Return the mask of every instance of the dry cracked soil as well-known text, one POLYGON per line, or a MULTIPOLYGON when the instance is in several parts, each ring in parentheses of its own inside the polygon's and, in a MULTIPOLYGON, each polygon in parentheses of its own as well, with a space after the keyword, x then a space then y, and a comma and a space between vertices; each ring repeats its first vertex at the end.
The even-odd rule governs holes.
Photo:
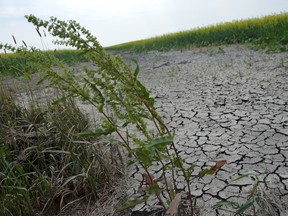
MULTIPOLYGON (((239 203, 245 203, 253 187, 253 183, 258 178, 265 197, 266 206, 276 207, 275 215, 288 215, 287 207, 288 191, 288 63, 288 53, 266 53, 262 51, 254 51, 244 46, 227 46, 223 47, 197 48, 188 51, 152 52, 134 55, 128 54, 122 56, 126 59, 136 58, 141 68, 140 78, 149 89, 156 100, 157 111, 162 115, 170 128, 176 132, 175 138, 181 155, 188 165, 196 164, 195 172, 212 165, 219 160, 227 160, 227 164, 218 171, 215 176, 207 176, 192 183, 192 193, 197 199, 197 205, 200 210, 200 215, 234 215, 227 207, 214 210, 210 207, 220 200, 227 200, 239 203), (237 181, 233 180, 247 173, 252 174, 247 177, 237 181)), ((137 206, 134 211, 147 211, 157 204, 153 200, 137 206)), ((139 167, 131 171, 131 176, 140 180, 139 167)), ((179 175, 177 178, 179 186, 185 189, 183 176, 179 175)), ((156 176, 160 173, 156 166, 153 170, 156 176)), ((272 213, 263 211, 261 215, 271 215, 272 213)), ((130 194, 137 193, 136 189, 131 189, 130 194)))
MULTIPOLYGON (((215 209, 210 207, 219 201, 227 199, 239 203, 244 203, 251 192, 254 183, 258 178, 263 192, 264 202, 262 209, 271 208, 274 213, 267 213, 263 212, 259 215, 288 215, 288 91, 288 52, 276 53, 267 53, 263 51, 254 51, 243 45, 233 45, 220 47, 198 48, 184 51, 154 52, 136 54, 126 53, 120 55, 132 65, 132 57, 138 61, 140 68, 139 78, 148 88, 155 98, 157 110, 171 129, 175 131, 175 141, 182 156, 188 165, 196 164, 195 173, 214 164, 219 160, 227 160, 227 164, 223 167, 213 176, 206 176, 191 183, 192 195, 196 198, 200 216, 227 215, 233 215, 233 209, 226 207, 215 209), (247 177, 237 181, 233 180, 247 173, 252 174, 247 177)), ((141 169, 136 166, 130 169, 130 175, 135 179, 127 193, 132 196, 141 196, 138 190, 139 182, 141 178, 141 169)), ((158 203, 154 198, 134 208, 134 215, 149 215, 149 211, 154 210, 158 203)), ((185 189, 183 176, 179 174, 177 178, 179 187, 185 189)), ((161 174, 155 165, 152 169, 156 177, 161 174)), ((90 112, 88 105, 81 105, 86 112, 90 112)))

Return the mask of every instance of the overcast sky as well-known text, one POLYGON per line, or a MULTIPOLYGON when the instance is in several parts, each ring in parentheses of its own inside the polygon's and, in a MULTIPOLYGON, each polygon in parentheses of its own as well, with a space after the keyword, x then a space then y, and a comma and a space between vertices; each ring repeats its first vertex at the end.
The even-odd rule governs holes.
POLYGON ((19 44, 23 39, 28 45, 37 47, 43 49, 51 49, 55 48, 51 42, 51 38, 41 42, 33 25, 27 22, 23 15, 33 14, 42 19, 47 19, 51 16, 55 16, 61 19, 68 20, 72 19, 75 20, 88 29, 95 35, 103 46, 107 46, 135 40, 144 39, 150 37, 168 33, 200 27, 238 19, 257 17, 283 12, 288 12, 288 0, 46 0, 0 0, 0 42, 5 43, 13 43, 12 35, 14 35, 19 44))

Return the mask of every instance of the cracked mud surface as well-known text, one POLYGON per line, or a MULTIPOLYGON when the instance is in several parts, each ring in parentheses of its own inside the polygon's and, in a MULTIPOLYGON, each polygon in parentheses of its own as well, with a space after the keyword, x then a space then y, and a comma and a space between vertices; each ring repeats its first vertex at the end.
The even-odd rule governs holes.
MULTIPOLYGON (((228 207, 215 210, 210 207, 221 200, 226 199, 240 203, 244 203, 253 187, 253 175, 258 177, 265 192, 271 200, 267 201, 282 204, 279 215, 288 216, 288 102, 288 52, 268 54, 263 51, 254 51, 242 46, 233 46, 204 48, 181 52, 173 51, 163 53, 153 52, 138 54, 122 54, 129 63, 131 58, 136 58, 140 66, 139 78, 148 88, 155 98, 157 110, 163 117, 170 129, 176 131, 175 140, 180 154, 186 161, 186 166, 195 164, 194 176, 202 169, 209 167, 219 160, 227 160, 227 164, 213 176, 205 176, 201 179, 195 179, 191 184, 193 196, 197 198, 197 206, 200 211, 200 216, 227 215, 233 215, 228 207), (238 181, 232 181, 245 173, 252 173, 252 177, 244 178, 238 181)), ((134 209, 136 212, 153 209, 158 204, 154 198, 138 206, 134 209)), ((140 196, 144 194, 137 192, 140 183, 136 181, 131 183, 133 187, 128 191, 129 195, 140 196)), ((141 169, 136 167, 131 170, 130 175, 139 180, 141 179, 141 169)), ((183 176, 179 175, 177 179, 179 188, 185 189, 183 176)), ((89 106, 85 104, 79 104, 81 108, 93 115, 89 106)), ((160 173, 156 166, 151 169, 157 178, 160 173)))
MULTIPOLYGON (((200 209, 200 215, 232 215, 232 213, 222 209, 215 210, 210 207, 220 200, 227 199, 240 203, 244 203, 252 188, 253 176, 236 181, 231 181, 244 174, 250 173, 258 177, 264 190, 272 200, 278 203, 284 203, 280 215, 288 215, 286 203, 288 199, 288 64, 288 53, 280 53, 268 54, 263 51, 253 51, 243 46, 228 46, 223 48, 205 48, 182 52, 174 51, 165 53, 151 52, 144 54, 125 54, 124 58, 136 58, 140 66, 140 78, 155 98, 157 109, 164 118, 169 127, 176 132, 175 138, 180 154, 186 161, 187 165, 196 164, 195 174, 201 169, 209 167, 219 160, 227 160, 227 164, 218 171, 215 176, 208 176, 192 182, 192 193, 197 199, 197 205, 200 209)), ((137 206, 135 210, 144 210, 158 203, 151 201, 137 206)), ((130 174, 136 178, 140 178, 140 171, 136 168, 130 174)), ((183 177, 179 174, 179 186, 185 188, 183 177)), ((136 189, 131 189, 131 193, 135 193, 136 189)), ((156 166, 153 171, 157 174, 156 166)))

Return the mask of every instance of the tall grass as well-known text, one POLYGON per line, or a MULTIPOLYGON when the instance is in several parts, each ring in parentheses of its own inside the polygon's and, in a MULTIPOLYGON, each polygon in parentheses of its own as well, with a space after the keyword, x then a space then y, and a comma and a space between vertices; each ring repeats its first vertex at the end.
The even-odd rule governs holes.
POLYGON ((85 140, 81 139, 77 134, 89 128, 88 118, 80 111, 72 98, 64 102, 52 103, 48 103, 45 109, 39 106, 36 101, 31 101, 29 107, 25 108, 19 106, 14 96, 9 93, 4 88, 0 88, 0 94, 0 201, 0 215, 34 215, 38 214, 43 215, 55 215, 60 211, 68 208, 77 201, 84 200, 97 200, 111 186, 114 179, 120 176, 119 166, 114 163, 117 159, 117 155, 113 154, 113 161, 109 158, 112 153, 110 144, 104 144, 99 140, 89 138, 85 140))
POLYGON ((269 47, 270 49, 285 50, 287 49, 288 37, 287 26, 288 28, 288 13, 282 13, 280 14, 267 16, 260 18, 256 18, 223 23, 195 29, 164 35, 142 40, 134 41, 113 46, 107 48, 108 50, 129 51, 134 51, 139 52, 152 50, 167 51, 165 50, 189 48, 190 46, 197 47, 215 45, 242 43, 251 43, 261 48, 269 47))

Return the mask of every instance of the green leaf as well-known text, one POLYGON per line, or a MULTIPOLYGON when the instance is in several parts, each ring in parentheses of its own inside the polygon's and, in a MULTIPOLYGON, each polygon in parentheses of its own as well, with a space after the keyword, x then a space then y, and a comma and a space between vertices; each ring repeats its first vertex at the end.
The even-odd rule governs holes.
POLYGON ((260 207, 259 202, 258 204, 259 200, 259 197, 254 197, 255 200, 254 205, 256 209, 259 209, 260 207))
POLYGON ((28 192, 27 188, 18 186, 7 186, 3 185, 1 186, 4 190, 4 188, 7 189, 20 190, 28 192))
POLYGON ((174 158, 173 163, 174 166, 181 169, 182 167, 181 158, 174 158))
POLYGON ((255 201, 255 198, 253 197, 248 200, 242 205, 240 207, 236 212, 235 215, 239 215, 241 214, 253 205, 255 201))
POLYGON ((154 106, 155 102, 155 99, 151 97, 150 96, 149 101, 150 105, 153 106, 154 106))
POLYGON ((187 178, 189 179, 192 175, 190 171, 186 170, 184 170, 185 174, 185 176, 189 177, 187 178))
POLYGON ((151 150, 153 149, 148 149, 144 147, 139 147, 141 148, 135 148, 131 150, 136 153, 137 159, 138 160, 142 162, 145 166, 146 167, 147 167, 151 166, 155 155, 155 151, 151 150))
POLYGON ((94 131, 86 131, 75 134, 76 136, 85 137, 90 136, 99 137, 103 135, 108 135, 114 132, 116 130, 111 128, 106 130, 100 129, 98 129, 94 131))
POLYGON ((149 186, 148 190, 150 194, 154 194, 162 191, 164 189, 161 189, 159 185, 156 183, 157 184, 153 184, 149 185, 149 186))
POLYGON ((123 128, 124 128, 131 122, 127 121, 122 125, 120 126, 123 128))
POLYGON ((237 181, 250 176, 252 175, 252 176, 255 174, 251 173, 246 173, 248 174, 244 174, 231 181, 232 182, 237 181))
POLYGON ((141 93, 142 93, 142 95, 145 99, 149 99, 149 93, 146 87, 138 80, 136 80, 136 84, 139 88, 141 93))
POLYGON ((211 207, 214 208, 218 208, 223 206, 226 205, 239 206, 239 204, 235 202, 224 200, 217 202, 216 204, 211 207))
POLYGON ((136 84, 138 87, 140 91, 141 95, 143 98, 143 99, 147 101, 151 107, 154 107, 154 99, 149 97, 151 96, 150 95, 146 87, 138 80, 136 80, 136 84))
POLYGON ((147 112, 143 110, 142 110, 138 112, 137 115, 143 118, 150 119, 150 117, 148 113, 149 112, 147 112))
POLYGON ((165 149, 165 147, 173 142, 173 136, 164 136, 166 137, 155 138, 155 139, 148 142, 145 146, 147 148, 155 148, 160 151, 164 149, 165 149))
POLYGON ((203 169, 205 170, 201 170, 198 174, 199 179, 200 178, 208 174, 209 175, 213 175, 214 173, 214 171, 210 169, 203 169))
POLYGON ((29 163, 33 168, 33 169, 36 173, 39 180, 40 185, 41 183, 41 188, 45 189, 46 191, 50 193, 51 191, 51 185, 48 181, 43 175, 40 171, 32 162, 28 161, 29 163))
POLYGON ((227 161, 225 160, 221 160, 217 161, 215 165, 210 167, 211 168, 205 169, 199 172, 198 177, 200 178, 206 175, 207 174, 212 175, 227 163, 227 161))
POLYGON ((192 164, 187 170, 191 172, 193 171, 196 166, 195 164, 192 164))
POLYGON ((131 200, 130 200, 125 203, 120 207, 116 209, 116 212, 120 212, 127 209, 131 209, 135 207, 135 206, 144 202, 149 198, 149 195, 145 195, 144 197, 139 199, 140 198, 138 198, 131 200))
POLYGON ((138 63, 135 59, 132 59, 132 61, 136 64, 136 68, 133 75, 134 75, 134 76, 135 81, 139 73, 140 69, 138 63))
MULTIPOLYGON (((192 173, 194 169, 196 166, 197 165, 193 164, 190 166, 186 169, 185 168, 185 173, 188 178, 190 178, 192 175, 192 173)), ((184 160, 183 162, 185 162, 184 160)))
POLYGON ((105 100, 105 99, 101 92, 97 87, 96 85, 92 83, 87 79, 84 77, 83 76, 83 80, 90 85, 91 88, 94 92, 94 98, 99 105, 100 105, 98 109, 99 109, 100 112, 103 112, 103 108, 105 100))

